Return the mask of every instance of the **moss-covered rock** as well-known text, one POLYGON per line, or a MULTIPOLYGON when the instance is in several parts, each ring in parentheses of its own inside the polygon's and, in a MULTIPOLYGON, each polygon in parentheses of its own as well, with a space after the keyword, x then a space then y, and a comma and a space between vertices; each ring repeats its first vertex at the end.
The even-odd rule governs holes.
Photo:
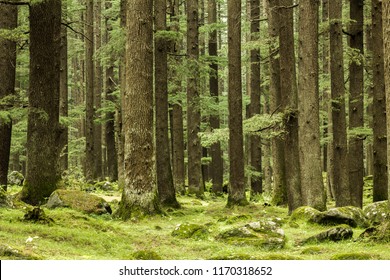
POLYGON ((202 240, 207 238, 209 235, 209 231, 207 227, 203 225, 184 223, 185 224, 180 224, 176 226, 171 235, 175 237, 184 239, 191 238, 198 240, 202 240))
POLYGON ((374 227, 367 228, 359 237, 359 240, 373 241, 380 242, 386 242, 384 243, 390 242, 390 220, 388 217, 388 219, 384 221, 380 224, 374 227))
POLYGON ((237 227, 229 229, 216 236, 217 240, 230 243, 236 245, 247 245, 256 246, 265 249, 280 249, 284 247, 286 240, 284 232, 275 222, 271 221, 260 221, 256 222, 253 222, 241 227, 237 227))
POLYGON ((112 213, 111 209, 108 203, 104 199, 92 194, 86 193, 82 191, 74 190, 70 190, 58 189, 51 194, 48 201, 46 205, 47 208, 51 209, 59 207, 68 207, 77 210, 81 211, 88 214, 95 214, 99 215, 112 213))
POLYGON ((294 210, 291 214, 290 219, 290 223, 294 223, 295 224, 298 222, 308 222, 317 223, 323 214, 318 210, 308 206, 303 206, 294 210))
POLYGON ((137 251, 132 255, 133 259, 138 260, 162 260, 162 258, 160 255, 153 251, 145 250, 140 250, 142 251, 137 251))
POLYGON ((373 225, 377 225, 381 223, 387 219, 388 218, 390 218, 390 211, 388 205, 388 201, 381 201, 379 202, 371 203, 364 208, 363 211, 365 215, 373 225))
POLYGON ((351 239, 353 235, 353 231, 351 227, 347 225, 342 225, 327 230, 316 235, 315 235, 303 240, 303 241, 299 242, 300 245, 318 243, 330 241, 334 241, 335 242, 344 240, 351 239))
POLYGON ((12 171, 8 176, 8 183, 9 185, 13 185, 22 186, 25 178, 24 177, 20 172, 16 171, 12 171))

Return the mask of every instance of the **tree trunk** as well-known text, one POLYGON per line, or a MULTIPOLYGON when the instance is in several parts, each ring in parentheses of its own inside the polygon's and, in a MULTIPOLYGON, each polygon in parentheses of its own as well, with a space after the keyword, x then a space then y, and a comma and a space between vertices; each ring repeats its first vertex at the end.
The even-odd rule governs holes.
POLYGON ((372 26, 373 78, 373 84, 372 88, 373 94, 373 159, 374 163, 373 178, 373 200, 378 201, 387 200, 387 163, 386 118, 386 104, 384 78, 383 44, 382 23, 382 2, 379 0, 372 0, 372 26))
MULTIPOLYGON (((349 67, 349 73, 350 77, 349 88, 350 95, 349 102, 349 129, 364 127, 364 63, 363 58, 359 60, 352 60, 349 67)), ((361 208, 363 205, 363 188, 364 166, 364 158, 363 141, 362 137, 356 136, 349 137, 349 149, 348 153, 349 157, 349 188, 351 192, 351 204, 361 208)), ((364 0, 350 1, 350 17, 352 21, 349 32, 351 35, 349 38, 349 46, 354 49, 358 50, 360 55, 364 55, 364 47, 363 43, 364 39, 363 32, 364 10, 364 1, 364 0)))
MULTIPOLYGON (((221 194, 223 191, 223 161, 222 156, 221 145, 219 141, 211 146, 210 150, 210 154, 212 159, 211 166, 212 188, 212 192, 216 194, 221 194)), ((218 73, 219 70, 217 62, 213 62, 210 66, 211 71, 209 80, 210 94, 214 99, 215 104, 218 106, 219 102, 219 77, 218 73)), ((217 30, 213 30, 209 35, 209 55, 212 57, 217 58, 218 54, 217 34, 217 30)), ((217 7, 216 0, 208 0, 208 24, 213 24, 217 23, 217 7)), ((220 116, 218 111, 210 116, 210 123, 211 129, 220 129, 220 116)))
MULTIPOLYGON (((270 86, 269 90, 270 96, 270 109, 271 113, 280 112, 282 100, 281 94, 280 73, 279 42, 278 38, 280 29, 279 8, 279 0, 273 1, 268 0, 269 3, 268 7, 269 33, 271 41, 270 54, 270 86)), ((271 145, 273 164, 273 197, 272 202, 276 205, 285 205, 288 203, 287 196, 285 169, 285 164, 284 143, 282 138, 274 138, 271 140, 272 146, 271 145)))
POLYGON ((229 154, 230 168, 229 172, 230 176, 228 201, 227 206, 230 207, 237 205, 244 205, 248 204, 245 192, 244 159, 243 142, 243 132, 242 101, 242 88, 241 65, 241 0, 232 0, 228 2, 228 87, 229 127, 229 154))
POLYGON ((332 119, 332 130, 333 138, 332 145, 334 161, 332 173, 333 175, 334 192, 337 207, 346 206, 351 204, 351 198, 348 180, 348 168, 346 124, 345 102, 344 79, 343 47, 342 28, 342 0, 335 0, 329 7, 330 33, 330 63, 331 85, 331 97, 332 119))
MULTIPOLYGON (((260 49, 252 49, 250 52, 250 103, 249 117, 260 114, 261 103, 260 105, 261 84, 260 75, 260 49)), ((259 135, 252 135, 249 137, 250 145, 250 165, 252 169, 260 174, 262 170, 262 161, 261 140, 259 135)), ((260 24, 260 0, 250 0, 250 28, 251 36, 250 40, 253 41, 259 40, 260 24)), ((260 194, 263 192, 262 175, 258 176, 251 176, 250 180, 251 186, 251 198, 255 198, 255 196, 260 194)))
MULTIPOLYGON (((16 43, 14 42, 0 37, 0 110, 7 110, 2 106, 10 107, 14 104, 9 104, 10 100, 6 100, 13 95, 15 91, 16 61, 16 43)), ((7 190, 7 178, 10 156, 12 125, 12 120, 9 115, 5 118, 0 117, 0 174, 0 186, 7 190)), ((17 27, 17 20, 18 10, 16 6, 0 4, 0 29, 7 29, 11 30, 17 27)))
MULTIPOLYGON (((61 26, 61 32, 60 69, 60 117, 68 117, 68 45, 67 26, 61 26)), ((68 126, 61 124, 62 128, 62 132, 60 138, 60 171, 62 172, 68 170, 68 143, 69 133, 68 126)), ((64 15, 67 15, 67 8, 66 3, 62 6, 62 11, 64 15)))
POLYGON ((93 0, 86 0, 86 17, 85 32, 86 36, 85 43, 85 51, 86 91, 86 105, 85 128, 86 147, 85 170, 85 176, 87 181, 92 181, 95 177, 95 163, 94 138, 95 129, 94 122, 94 76, 95 78, 93 58, 94 53, 93 12, 93 0))
POLYGON ((21 199, 26 202, 33 205, 38 205, 45 202, 45 198, 49 197, 51 193, 55 190, 60 179, 59 168, 59 139, 60 135, 59 116, 60 63, 61 1, 57 0, 47 0, 49 1, 40 2, 30 6, 30 68, 29 107, 27 131, 27 171, 26 178, 21 195, 21 199))
MULTIPOLYGON (((390 112, 390 0, 384 0, 382 6, 383 4, 382 11, 383 25, 384 59, 385 86, 386 90, 386 104, 387 112, 390 112)), ((390 139, 390 114, 387 114, 387 138, 390 139)), ((387 144, 387 154, 390 155, 390 140, 387 144)), ((390 166, 390 156, 387 159, 387 165, 390 166)), ((390 168, 388 168, 387 173, 388 177, 390 177, 390 168)), ((388 190, 388 194, 390 194, 390 183, 387 187, 388 190)), ((390 199, 388 203, 390 209, 390 199)))
POLYGON ((153 10, 153 0, 147 0, 142 1, 134 0, 129 0, 127 3, 127 18, 132 19, 127 21, 126 26, 126 75, 127 81, 126 85, 124 114, 125 152, 125 184, 117 215, 123 219, 135 218, 135 219, 160 212, 158 204, 154 155, 153 124, 153 10), (133 69, 137 69, 136 73, 133 69))
POLYGON ((284 138, 285 171, 286 185, 288 197, 288 206, 290 214, 294 210, 302 205, 302 199, 300 179, 299 151, 298 134, 298 100, 295 62, 294 35, 294 20, 293 9, 283 8, 294 5, 292 0, 280 0, 280 6, 283 7, 279 10, 280 18, 280 33, 279 37, 280 55, 280 86, 282 98, 282 105, 285 116, 285 120, 286 134, 284 138))
POLYGON ((299 36, 298 40, 299 46, 299 54, 298 69, 299 73, 298 88, 298 104, 299 116, 298 120, 299 128, 299 137, 301 177, 301 184, 303 204, 321 210, 326 210, 326 198, 322 178, 320 141, 319 120, 319 99, 318 74, 318 1, 310 0, 301 0, 299 4, 299 36))
MULTIPOLYGON (((101 119, 101 114, 99 111, 102 105, 103 78, 103 70, 101 64, 101 60, 99 56, 94 55, 95 68, 94 73, 94 99, 95 119, 101 119)), ((103 169, 102 158, 102 126, 100 121, 94 124, 94 151, 95 155, 94 168, 94 179, 101 180, 103 177, 102 173, 103 169)), ((101 19, 101 13, 102 5, 101 0, 94 0, 94 40, 95 54, 99 54, 100 49, 102 44, 101 19)))
POLYGON ((187 79, 187 140, 188 162, 188 191, 200 197, 203 196, 204 190, 201 167, 202 149, 199 136, 201 119, 200 108, 199 81, 200 78, 198 66, 199 54, 199 43, 198 20, 198 0, 187 0, 187 61, 190 73, 187 79))
POLYGON ((180 206, 176 199, 175 191, 171 167, 168 131, 169 133, 168 108, 168 94, 167 53, 168 43, 164 37, 158 33, 160 31, 166 31, 166 13, 167 5, 166 0, 155 0, 155 28, 156 30, 154 60, 155 58, 155 82, 156 134, 156 159, 157 185, 160 203, 164 206, 178 208, 180 206))

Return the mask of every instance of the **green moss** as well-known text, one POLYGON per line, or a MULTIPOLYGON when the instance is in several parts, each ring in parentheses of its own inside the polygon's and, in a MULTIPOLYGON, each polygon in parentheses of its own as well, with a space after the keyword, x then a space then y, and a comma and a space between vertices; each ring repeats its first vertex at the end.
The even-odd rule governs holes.
POLYGON ((331 260, 379 260, 381 259, 380 256, 374 254, 358 252, 354 252, 350 253, 344 253, 333 255, 331 258, 331 260))
POLYGON ((174 230, 171 235, 174 237, 180 238, 184 239, 191 238, 198 240, 205 239, 208 237, 209 233, 208 228, 202 225, 185 223, 177 226, 174 230))
POLYGON ((134 260, 162 260, 162 258, 160 255, 153 251, 143 250, 135 252, 132 256, 134 260))

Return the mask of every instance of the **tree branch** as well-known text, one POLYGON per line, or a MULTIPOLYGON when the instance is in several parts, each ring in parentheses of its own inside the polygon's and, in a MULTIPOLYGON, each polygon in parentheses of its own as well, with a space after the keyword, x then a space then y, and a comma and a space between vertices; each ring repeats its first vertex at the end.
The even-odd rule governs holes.
POLYGON ((30 2, 29 1, 15 0, 0 0, 0 4, 13 5, 30 5, 30 2))

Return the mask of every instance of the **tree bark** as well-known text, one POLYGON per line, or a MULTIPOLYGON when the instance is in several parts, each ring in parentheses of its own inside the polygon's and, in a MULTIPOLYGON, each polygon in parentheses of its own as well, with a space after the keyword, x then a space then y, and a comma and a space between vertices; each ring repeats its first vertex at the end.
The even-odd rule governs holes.
POLYGON ((27 132, 27 173, 21 195, 21 199, 26 202, 33 205, 38 205, 45 202, 45 198, 49 197, 51 193, 55 190, 60 179, 59 166, 59 139, 60 135, 59 116, 60 63, 61 1, 57 0, 47 0, 49 1, 40 2, 30 6, 30 69, 29 106, 27 132))
MULTIPOLYGON (((221 147, 220 141, 212 145, 210 149, 210 154, 212 159, 211 163, 211 167, 212 187, 212 192, 216 194, 221 194, 223 191, 223 163, 221 147)), ((209 82, 210 94, 214 99, 215 104, 218 105, 219 103, 219 69, 218 65, 215 61, 210 64, 210 72, 209 82)), ((210 56, 216 58, 218 55, 217 30, 213 30, 209 35, 209 43, 208 47, 210 56)), ((216 0, 208 0, 208 24, 213 24, 217 23, 217 5, 216 0)), ((210 116, 210 123, 211 129, 220 129, 220 116, 218 111, 210 116)))
POLYGON ((229 172, 230 176, 228 200, 227 206, 230 207, 237 205, 244 205, 248 204, 245 192, 244 158, 243 143, 243 128, 242 124, 243 120, 242 113, 242 88, 241 65, 241 0, 232 0, 228 2, 228 81, 229 133, 229 157, 230 167, 229 172))
POLYGON ((198 0, 187 0, 187 61, 190 73, 187 79, 187 140, 188 162, 188 192, 200 197, 203 196, 204 190, 201 167, 202 149, 199 136, 201 119, 200 106, 199 83, 200 76, 198 67, 199 53, 198 8, 199 10, 198 0))
POLYGON ((180 206, 176 199, 175 191, 171 166, 168 131, 169 133, 168 108, 168 73, 167 54, 168 42, 158 32, 166 31, 166 13, 167 5, 166 0, 155 0, 155 28, 157 32, 155 40, 155 50, 154 54, 155 66, 155 106, 156 110, 155 114, 156 124, 156 160, 157 182, 157 186, 161 205, 169 207, 179 208, 180 206))
POLYGON ((387 152, 386 119, 386 104, 384 78, 383 44, 382 21, 382 2, 379 0, 372 0, 372 33, 373 77, 372 92, 373 90, 373 159, 374 163, 373 178, 373 200, 378 201, 387 200, 388 195, 387 194, 387 152))
MULTIPOLYGON (((0 110, 7 110, 2 108, 4 104, 7 107, 12 106, 7 99, 14 95, 15 91, 16 61, 16 43, 10 40, 4 39, 0 37, 0 110)), ((0 117, 0 174, 0 187, 7 191, 7 179, 10 156, 12 125, 12 120, 10 115, 5 118, 0 117)), ((17 27, 17 20, 18 10, 16 6, 13 6, 4 4, 0 4, 0 29, 7 29, 11 30, 17 27)))
POLYGON ((299 39, 298 37, 299 51, 298 70, 299 74, 298 85, 298 106, 299 114, 298 118, 299 130, 299 140, 301 176, 301 184, 303 204, 321 210, 326 210, 326 198, 322 178, 320 141, 319 120, 319 99, 318 74, 318 1, 312 0, 301 0, 299 4, 299 39))
MULTIPOLYGON (((349 102, 349 129, 364 127, 364 62, 363 58, 358 60, 352 60, 349 67, 349 73, 350 77, 349 88, 350 95, 349 102)), ((348 153, 349 157, 349 188, 351 192, 351 205, 359 207, 363 207, 363 188, 364 166, 364 158, 363 141, 362 137, 357 136, 349 137, 349 149, 348 153)), ((364 11, 364 0, 360 0, 356 1, 350 1, 350 17, 352 21, 349 31, 351 35, 349 38, 349 46, 354 49, 357 50, 360 55, 364 56, 364 47, 363 43, 364 39, 363 33, 364 11)))
POLYGON ((332 146, 334 159, 332 174, 333 175, 334 193, 337 207, 346 206, 351 204, 351 198, 348 180, 348 159, 347 154, 348 150, 347 143, 346 122, 344 80, 343 46, 342 29, 342 0, 335 0, 329 7, 330 33, 330 63, 331 85, 332 132, 333 136, 332 146))
POLYGON ((154 154, 153 123, 153 20, 153 0, 127 0, 127 18, 133 20, 128 20, 126 24, 126 75, 127 81, 126 85, 124 114, 125 152, 125 184, 117 215, 125 220, 132 218, 140 218, 160 212, 157 195, 156 177, 154 154), (137 69, 136 73, 133 69, 137 69))
MULTIPOLYGON (((288 206, 290 214, 294 210, 302 205, 302 199, 300 177, 299 152, 298 131, 298 99, 295 62, 296 62, 294 44, 294 20, 293 9, 280 8, 279 12, 280 16, 280 33, 279 37, 280 55, 280 86, 282 98, 282 105, 285 116, 285 123, 286 133, 284 137, 285 172, 286 184, 288 199, 288 206)), ((280 0, 280 7, 288 7, 293 5, 293 0, 280 0)))

